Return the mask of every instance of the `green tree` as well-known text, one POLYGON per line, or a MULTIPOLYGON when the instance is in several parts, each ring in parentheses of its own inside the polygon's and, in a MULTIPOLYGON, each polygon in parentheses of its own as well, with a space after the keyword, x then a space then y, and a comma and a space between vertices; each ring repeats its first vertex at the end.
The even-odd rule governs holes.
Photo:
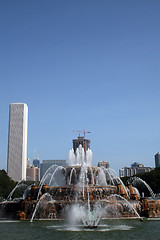
POLYGON ((6 199, 9 194, 16 185, 16 181, 15 183, 7 174, 5 170, 0 170, 0 198, 1 200, 6 199))

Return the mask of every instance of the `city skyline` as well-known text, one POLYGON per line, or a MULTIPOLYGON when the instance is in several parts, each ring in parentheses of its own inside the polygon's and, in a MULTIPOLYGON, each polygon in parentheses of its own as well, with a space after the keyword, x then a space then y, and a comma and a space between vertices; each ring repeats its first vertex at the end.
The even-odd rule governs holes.
POLYGON ((0 106, 1 111, 0 124, 0 169, 7 169, 7 159, 9 104, 13 102, 25 102, 29 108, 28 141, 28 158, 34 159, 34 147, 39 154, 40 160, 47 159, 67 159, 69 151, 72 147, 72 140, 79 135, 72 130, 87 130, 92 132, 85 137, 91 140, 91 149, 93 153, 93 166, 102 161, 107 161, 116 172, 124 166, 128 166, 135 161, 151 167, 155 166, 154 155, 160 151, 160 115, 158 110, 160 100, 159 91, 160 83, 159 79, 160 73, 159 63, 160 59, 160 33, 159 29, 160 19, 159 11, 160 7, 160 2, 144 0, 131 2, 126 0, 118 1, 97 1, 93 0, 83 1, 50 1, 45 2, 41 0, 32 2, 16 1, 7 0, 0 3, 1 54, 0 59, 1 68, 0 75, 1 83, 0 106))

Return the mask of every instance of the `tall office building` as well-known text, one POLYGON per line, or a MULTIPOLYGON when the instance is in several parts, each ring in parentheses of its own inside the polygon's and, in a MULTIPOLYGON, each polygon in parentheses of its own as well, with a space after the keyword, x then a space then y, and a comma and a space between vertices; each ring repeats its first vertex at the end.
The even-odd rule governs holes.
POLYGON ((73 148, 75 153, 76 153, 76 149, 80 146, 78 145, 82 145, 82 146, 86 152, 88 149, 89 147, 90 149, 90 140, 83 138, 85 137, 80 137, 79 135, 78 139, 73 139, 73 148))
POLYGON ((155 156, 155 168, 159 168, 160 166, 160 152, 158 152, 155 156))
POLYGON ((19 181, 23 179, 26 179, 26 175, 27 147, 27 135, 28 115, 28 108, 26 104, 22 103, 13 103, 11 104, 10 105, 9 120, 9 124, 8 145, 8 159, 7 170, 8 176, 12 178, 15 181, 19 181))
POLYGON ((40 160, 38 159, 33 159, 33 165, 36 167, 40 168, 40 160))
POLYGON ((29 181, 40 181, 40 168, 36 167, 32 165, 31 165, 27 166, 26 180, 29 181))

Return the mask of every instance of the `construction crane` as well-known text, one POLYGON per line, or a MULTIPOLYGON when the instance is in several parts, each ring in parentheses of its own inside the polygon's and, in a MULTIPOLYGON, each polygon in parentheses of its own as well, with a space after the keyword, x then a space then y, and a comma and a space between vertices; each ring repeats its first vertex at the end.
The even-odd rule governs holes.
POLYGON ((78 130, 73 130, 73 132, 79 132, 84 134, 84 140, 85 138, 85 134, 88 133, 92 133, 90 131, 82 130, 84 131, 78 130))

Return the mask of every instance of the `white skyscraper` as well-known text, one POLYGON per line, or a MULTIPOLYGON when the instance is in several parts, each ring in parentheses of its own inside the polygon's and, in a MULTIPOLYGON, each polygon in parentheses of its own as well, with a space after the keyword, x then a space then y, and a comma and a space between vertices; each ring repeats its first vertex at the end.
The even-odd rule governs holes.
POLYGON ((8 145, 8 161, 7 168, 8 176, 12 178, 15 181, 19 181, 23 179, 26 179, 26 175, 27 147, 27 136, 28 116, 28 108, 26 104, 22 103, 13 103, 11 104, 10 105, 9 120, 9 124, 8 145))

